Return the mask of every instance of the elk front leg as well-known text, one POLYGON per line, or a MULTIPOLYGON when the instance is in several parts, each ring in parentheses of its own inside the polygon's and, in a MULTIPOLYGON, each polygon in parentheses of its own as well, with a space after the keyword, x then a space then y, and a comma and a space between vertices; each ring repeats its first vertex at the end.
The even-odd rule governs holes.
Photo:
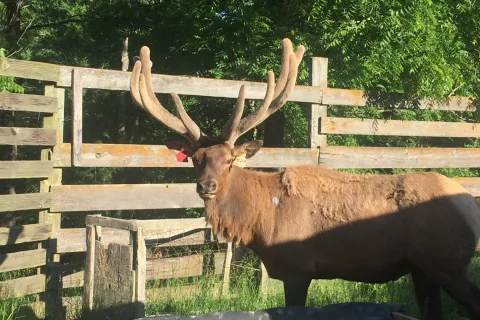
POLYGON ((308 290, 312 279, 300 278, 292 278, 283 280, 284 286, 285 306, 289 307, 296 306, 301 306, 301 307, 305 306, 307 297, 308 290))

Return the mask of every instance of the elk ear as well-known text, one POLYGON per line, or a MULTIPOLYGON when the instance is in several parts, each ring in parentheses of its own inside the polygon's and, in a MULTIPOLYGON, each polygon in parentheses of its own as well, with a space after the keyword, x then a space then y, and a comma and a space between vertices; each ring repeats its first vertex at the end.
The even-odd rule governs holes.
POLYGON ((239 146, 235 146, 233 150, 232 151, 233 156, 238 157, 243 156, 241 155, 245 154, 247 159, 253 157, 263 145, 263 141, 261 140, 253 140, 255 141, 250 141, 243 144, 239 146))
POLYGON ((190 142, 185 138, 179 135, 174 134, 176 135, 169 135, 165 141, 165 145, 166 145, 168 149, 172 149, 174 150, 181 151, 189 157, 191 157, 194 153, 193 149, 190 142))

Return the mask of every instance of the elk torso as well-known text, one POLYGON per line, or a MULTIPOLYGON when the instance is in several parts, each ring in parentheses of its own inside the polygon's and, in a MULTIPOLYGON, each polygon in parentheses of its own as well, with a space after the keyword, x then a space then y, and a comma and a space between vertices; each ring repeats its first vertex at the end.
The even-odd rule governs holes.
POLYGON ((436 259, 446 259, 441 263, 457 263, 471 257, 471 247, 476 245, 480 236, 480 214, 474 198, 456 182, 434 173, 412 173, 401 175, 355 175, 312 166, 291 167, 280 173, 264 173, 233 167, 228 188, 214 199, 205 202, 206 216, 216 232, 233 238, 247 245, 261 257, 271 277, 280 278, 292 274, 292 270, 310 274, 315 278, 341 278, 360 281, 382 282, 395 279, 410 271, 411 260, 425 259, 424 255, 433 254, 436 259))

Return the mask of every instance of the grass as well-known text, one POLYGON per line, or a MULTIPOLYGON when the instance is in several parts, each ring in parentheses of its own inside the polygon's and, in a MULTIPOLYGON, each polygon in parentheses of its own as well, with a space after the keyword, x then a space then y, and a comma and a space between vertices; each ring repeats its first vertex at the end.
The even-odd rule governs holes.
MULTIPOLYGON (((167 296, 160 299, 154 296, 147 300, 147 306, 146 311, 148 315, 172 314, 183 315, 201 314, 222 311, 250 311, 281 306, 284 302, 283 288, 280 281, 270 281, 268 295, 262 296, 258 290, 258 283, 255 279, 254 273, 247 268, 242 271, 236 270, 235 280, 231 285, 230 292, 232 296, 220 296, 214 295, 215 282, 219 279, 211 278, 201 278, 195 283, 200 289, 188 295, 171 293, 167 296)), ((370 302, 405 303, 407 308, 407 314, 419 318, 418 310, 416 306, 412 283, 408 275, 396 281, 385 284, 377 284, 373 285, 339 280, 315 280, 310 287, 307 302, 307 306, 322 306, 335 303, 350 302, 370 302)), ((469 319, 467 313, 442 291, 443 307, 445 319, 456 320, 469 319)), ((480 254, 477 253, 477 257, 473 261, 471 267, 471 273, 473 281, 480 286, 480 254)), ((186 285, 177 279, 175 285, 186 285)), ((165 286, 159 290, 166 290, 165 286)))
MULTIPOLYGON (((250 311, 282 306, 284 301, 283 288, 281 282, 274 280, 269 281, 268 294, 263 295, 259 293, 259 281, 254 258, 248 257, 242 264, 232 266, 232 275, 229 295, 218 294, 222 279, 221 275, 211 275, 186 279, 176 279, 148 283, 146 313, 150 315, 170 314, 183 315, 203 314, 211 312, 232 311, 250 311), (188 285, 196 289, 187 294, 179 289, 188 285)), ((322 306, 335 303, 355 301, 397 303, 405 303, 407 307, 407 314, 419 318, 410 277, 406 276, 397 281, 385 284, 377 285, 364 284, 339 280, 315 280, 310 287, 307 303, 308 306, 322 306)), ((0 320, 27 319, 37 319, 22 312, 20 306, 33 302, 32 297, 7 299, 0 301, 0 320)), ((460 320, 469 319, 467 313, 453 301, 450 297, 442 293, 445 318, 452 320, 460 320)), ((480 255, 479 252, 473 261, 471 267, 472 278, 476 284, 480 286, 480 255)), ((79 311, 72 319, 87 319, 79 311)), ((82 294, 80 289, 77 294, 82 294)))

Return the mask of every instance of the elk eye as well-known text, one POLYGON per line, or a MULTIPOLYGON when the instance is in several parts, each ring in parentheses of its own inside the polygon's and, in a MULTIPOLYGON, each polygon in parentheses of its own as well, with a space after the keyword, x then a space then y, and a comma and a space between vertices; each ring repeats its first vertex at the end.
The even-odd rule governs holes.
POLYGON ((229 159, 227 159, 226 162, 229 166, 232 162, 234 160, 231 158, 229 159))

